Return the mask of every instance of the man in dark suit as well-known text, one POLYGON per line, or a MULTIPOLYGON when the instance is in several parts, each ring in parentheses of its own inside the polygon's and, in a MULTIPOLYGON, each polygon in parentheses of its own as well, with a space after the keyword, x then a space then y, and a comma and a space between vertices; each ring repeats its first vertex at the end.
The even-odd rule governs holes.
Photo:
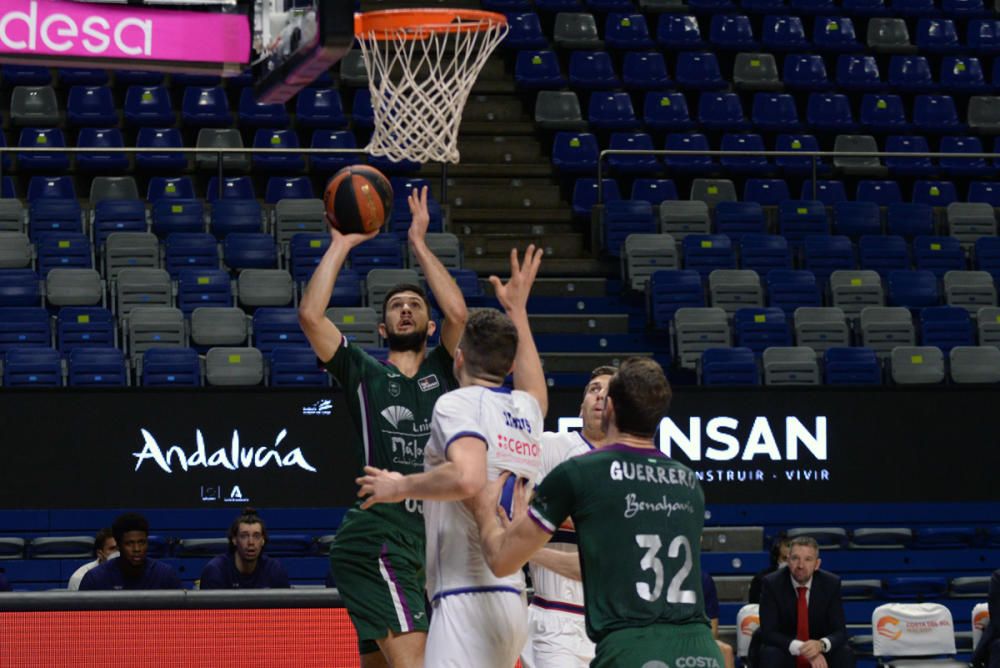
POLYGON ((801 537, 791 541, 787 568, 778 570, 763 578, 760 605, 760 634, 759 665, 764 668, 854 668, 854 657, 847 643, 846 623, 840 589, 840 577, 820 569, 819 546, 813 538, 801 537))
POLYGON ((973 656, 973 666, 984 666, 991 668, 1000 668, 1000 569, 993 572, 989 588, 988 607, 990 618, 973 656))

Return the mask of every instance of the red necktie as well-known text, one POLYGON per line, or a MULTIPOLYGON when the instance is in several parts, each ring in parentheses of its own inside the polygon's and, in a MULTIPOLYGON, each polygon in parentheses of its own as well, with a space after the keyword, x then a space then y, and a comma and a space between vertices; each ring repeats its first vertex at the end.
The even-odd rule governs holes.
MULTIPOLYGON (((809 640, 808 602, 807 597, 808 587, 801 586, 797 588, 798 597, 797 604, 797 639, 803 642, 809 640)), ((803 656, 798 656, 796 662, 796 668, 808 668, 810 665, 810 661, 803 656)))

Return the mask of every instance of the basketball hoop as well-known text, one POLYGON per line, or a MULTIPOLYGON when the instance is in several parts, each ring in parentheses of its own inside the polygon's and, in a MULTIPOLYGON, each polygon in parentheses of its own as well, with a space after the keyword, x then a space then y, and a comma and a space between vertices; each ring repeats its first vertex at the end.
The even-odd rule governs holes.
POLYGON ((508 26, 504 15, 485 11, 458 9, 398 9, 363 13, 355 15, 355 32, 368 73, 374 118, 374 131, 367 149, 373 155, 384 156, 394 161, 410 160, 420 162, 434 161, 455 163, 459 162, 458 131, 466 101, 479 73, 492 52, 507 34, 508 26))

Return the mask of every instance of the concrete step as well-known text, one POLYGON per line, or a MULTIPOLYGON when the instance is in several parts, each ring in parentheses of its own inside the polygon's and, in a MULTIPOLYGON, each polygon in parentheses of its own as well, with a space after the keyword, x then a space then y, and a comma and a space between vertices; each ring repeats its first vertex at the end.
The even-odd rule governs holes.
MULTIPOLYGON (((454 165, 448 165, 447 169, 449 177, 467 177, 471 178, 492 177, 503 177, 508 179, 525 178, 551 178, 555 176, 555 172, 550 162, 526 163, 517 163, 513 162, 500 164, 487 162, 473 163, 466 160, 464 152, 460 152, 461 163, 454 165)), ((430 178, 436 178, 440 173, 440 165, 434 164, 427 164, 422 167, 420 175, 426 175, 430 178)))
POLYGON ((589 251, 585 250, 583 235, 578 233, 563 233, 565 234, 536 235, 501 234, 481 235, 463 235, 458 238, 463 245, 465 258, 489 256, 508 257, 511 248, 523 249, 533 244, 544 249, 546 258, 576 258, 589 256, 589 251))
POLYGON ((532 120, 525 111, 523 103, 516 97, 493 95, 475 95, 468 99, 462 115, 463 123, 470 122, 522 122, 532 120))
MULTIPOLYGON (((551 257, 544 259, 539 270, 539 277, 550 277, 566 282, 569 277, 588 277, 604 275, 610 275, 605 263, 598 259, 590 257, 570 258, 555 258, 551 257)), ((480 257, 466 256, 464 260, 464 267, 475 271, 482 276, 496 275, 501 276, 508 276, 510 270, 509 249, 504 257, 484 256, 480 257)))
POLYGON ((538 208, 557 209, 564 205, 559 187, 555 185, 512 186, 511 182, 505 183, 501 182, 488 185, 470 185, 462 181, 449 186, 447 196, 447 203, 457 209, 465 207, 480 209, 491 207, 498 208, 538 208))
POLYGON ((535 235, 560 234, 580 232, 579 226, 570 223, 526 222, 520 212, 516 211, 505 216, 503 211, 495 217, 506 222, 471 222, 464 216, 459 220, 452 219, 450 231, 455 234, 460 235, 510 234, 535 235))
POLYGON ((629 334, 629 317, 623 314, 582 315, 557 314, 550 315, 529 315, 532 332, 538 334, 629 334))
POLYGON ((588 373, 598 366, 605 365, 618 365, 624 358, 634 356, 652 356, 652 352, 637 352, 617 354, 613 352, 607 353, 545 353, 541 355, 544 372, 549 373, 588 373))
POLYGON ((513 137, 503 136, 482 137, 478 136, 460 136, 458 147, 463 161, 471 163, 539 163, 546 159, 541 152, 541 146, 537 139, 531 137, 517 136, 513 137))

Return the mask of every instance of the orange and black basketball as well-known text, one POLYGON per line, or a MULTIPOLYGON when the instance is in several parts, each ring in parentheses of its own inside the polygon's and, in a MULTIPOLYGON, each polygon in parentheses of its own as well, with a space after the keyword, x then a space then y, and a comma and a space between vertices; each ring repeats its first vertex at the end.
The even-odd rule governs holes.
POLYGON ((342 169, 335 174, 326 187, 323 198, 330 223, 345 234, 371 232, 380 228, 389 218, 393 201, 393 192, 389 179, 377 169, 366 165, 353 165, 342 169))

